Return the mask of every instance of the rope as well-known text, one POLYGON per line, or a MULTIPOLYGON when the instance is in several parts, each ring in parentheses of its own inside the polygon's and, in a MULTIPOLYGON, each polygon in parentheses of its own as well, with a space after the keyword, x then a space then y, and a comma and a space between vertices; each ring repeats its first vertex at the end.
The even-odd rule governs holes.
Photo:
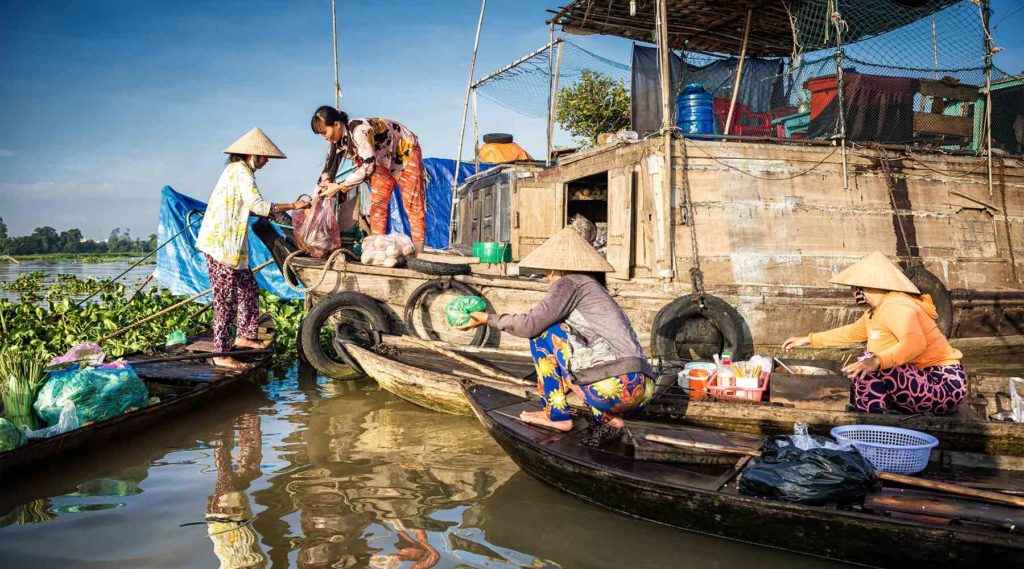
POLYGON ((691 192, 688 179, 688 164, 687 141, 683 140, 681 144, 681 166, 683 195, 687 216, 686 222, 689 227, 691 247, 691 267, 689 271, 693 292, 693 299, 703 309, 705 305, 705 292, 700 262, 697 235, 695 225, 695 214, 693 210, 691 192))
POLYGON ((778 177, 770 176, 761 176, 748 172, 724 162, 716 157, 699 145, 690 141, 693 146, 702 152, 713 161, 721 165, 745 175, 756 179, 767 180, 789 180, 809 174, 820 166, 835 154, 840 148, 835 146, 832 151, 822 159, 807 169, 791 176, 778 177))
MULTIPOLYGON (((354 252, 346 248, 341 248, 331 253, 322 266, 316 284, 311 285, 298 288, 298 283, 293 283, 288 276, 291 271, 291 262, 295 257, 306 254, 301 250, 297 250, 288 255, 283 264, 282 269, 282 273, 285 284, 292 290, 305 296, 309 290, 318 288, 326 279, 327 271, 333 269, 333 265, 339 254, 346 254, 356 259, 358 259, 354 252)), ((344 270, 344 264, 341 269, 344 270)))

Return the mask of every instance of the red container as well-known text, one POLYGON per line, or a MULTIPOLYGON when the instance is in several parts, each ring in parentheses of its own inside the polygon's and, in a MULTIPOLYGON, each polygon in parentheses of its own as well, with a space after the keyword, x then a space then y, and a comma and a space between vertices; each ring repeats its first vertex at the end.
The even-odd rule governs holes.
POLYGON ((739 387, 733 386, 725 387, 719 385, 717 374, 713 377, 708 385, 708 391, 711 396, 720 399, 741 399, 759 402, 763 400, 764 394, 769 387, 770 371, 765 371, 760 374, 758 378, 758 388, 739 387))
POLYGON ((805 82, 804 86, 811 94, 811 120, 816 119, 827 106, 837 97, 838 91, 836 86, 837 82, 837 75, 829 75, 810 79, 805 82))

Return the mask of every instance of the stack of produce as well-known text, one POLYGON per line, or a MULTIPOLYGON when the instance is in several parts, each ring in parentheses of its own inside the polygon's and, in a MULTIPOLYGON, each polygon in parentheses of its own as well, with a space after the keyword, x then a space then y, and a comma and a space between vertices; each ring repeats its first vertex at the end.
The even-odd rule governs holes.
POLYGON ((407 257, 415 256, 415 248, 411 239, 403 234, 391 234, 389 235, 372 235, 364 238, 361 245, 362 249, 361 260, 362 264, 384 267, 393 267, 402 265, 407 257))
POLYGON ((35 412, 50 426, 59 423, 62 410, 68 401, 74 403, 80 424, 101 421, 118 416, 132 409, 145 406, 149 398, 148 389, 131 366, 121 361, 98 367, 83 367, 73 365, 63 370, 53 372, 40 391, 34 405, 35 412))
POLYGON ((36 429, 40 426, 33 409, 33 403, 45 380, 44 366, 47 360, 45 353, 6 347, 0 354, 0 384, 2 384, 2 396, 5 418, 19 428, 36 429))

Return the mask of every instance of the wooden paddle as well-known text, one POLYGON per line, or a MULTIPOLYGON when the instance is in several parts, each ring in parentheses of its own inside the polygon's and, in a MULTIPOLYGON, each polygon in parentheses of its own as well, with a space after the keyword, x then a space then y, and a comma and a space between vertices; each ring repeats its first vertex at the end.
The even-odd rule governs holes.
POLYGON ((527 386, 535 386, 535 382, 530 382, 510 375, 496 368, 482 364, 466 357, 451 350, 443 348, 436 344, 411 335, 403 335, 402 339, 430 350, 463 364, 471 367, 492 378, 518 385, 527 386))
MULTIPOLYGON (((1024 498, 998 492, 988 491, 965 487, 957 485, 885 472, 877 471, 877 475, 880 479, 909 486, 917 487, 990 501, 1024 508, 1024 498)), ((758 457, 763 453, 759 451, 713 444, 688 441, 653 434, 649 434, 645 438, 650 441, 683 448, 758 457)))

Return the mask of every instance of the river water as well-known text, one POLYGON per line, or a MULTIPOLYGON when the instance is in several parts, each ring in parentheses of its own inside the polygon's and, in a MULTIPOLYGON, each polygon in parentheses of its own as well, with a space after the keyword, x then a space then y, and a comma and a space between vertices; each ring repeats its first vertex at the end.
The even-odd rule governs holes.
MULTIPOLYGON (((70 458, 66 463, 24 481, 6 482, 0 489, 0 567, 7 569, 53 567, 319 567, 437 568, 736 567, 764 566, 825 567, 833 563, 687 532, 630 518, 577 500, 531 478, 519 470, 473 418, 448 416, 424 410, 384 392, 373 381, 335 382, 296 364, 196 411, 124 443, 70 458)), ((34 270, 105 279, 120 273, 126 263, 28 263, 0 266, 0 281, 14 280, 18 273, 34 270)), ((153 268, 136 268, 127 280, 134 283, 153 268)))

